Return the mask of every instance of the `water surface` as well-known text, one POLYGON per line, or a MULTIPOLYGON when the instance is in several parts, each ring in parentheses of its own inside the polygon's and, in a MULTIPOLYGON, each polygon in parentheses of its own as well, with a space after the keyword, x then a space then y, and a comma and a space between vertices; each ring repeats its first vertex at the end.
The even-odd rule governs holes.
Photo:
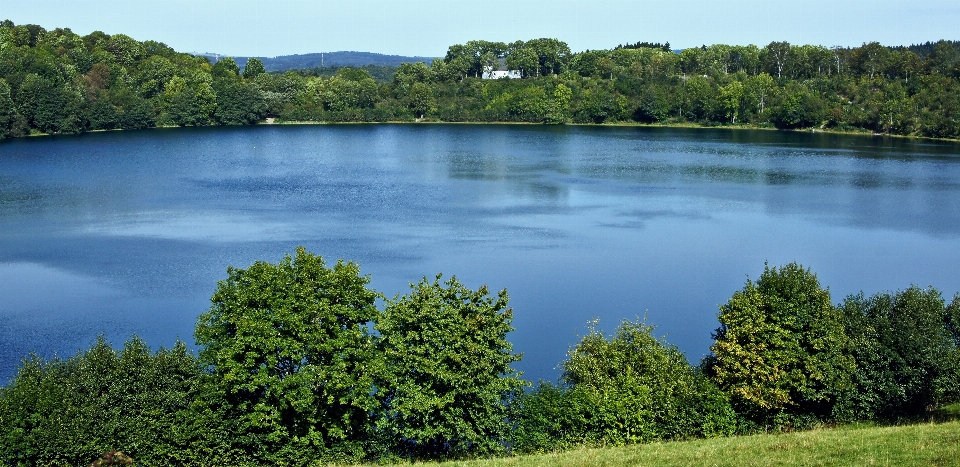
POLYGON ((467 125, 334 125, 149 130, 24 139, 0 145, 0 381, 12 375, 20 358, 33 350, 46 357, 71 355, 103 334, 117 346, 135 332, 154 347, 192 340, 193 327, 228 265, 244 267, 259 259, 275 262, 301 244, 332 262, 339 258, 357 261, 376 289, 390 296, 406 292, 408 283, 440 273, 455 275, 471 287, 508 288, 515 313, 513 343, 525 356, 519 367, 529 379, 556 379, 558 364, 592 318, 611 331, 620 319, 644 316, 695 362, 708 351, 718 305, 769 264, 797 261, 813 269, 838 302, 845 294, 932 285, 952 296, 960 284, 960 145, 876 137, 749 131, 636 128, 467 125))

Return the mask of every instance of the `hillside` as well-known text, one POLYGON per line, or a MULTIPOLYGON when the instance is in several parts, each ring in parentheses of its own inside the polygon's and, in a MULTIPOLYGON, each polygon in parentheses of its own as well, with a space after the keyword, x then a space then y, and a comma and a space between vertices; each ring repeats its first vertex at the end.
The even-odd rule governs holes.
MULTIPOLYGON (((266 71, 282 71, 300 69, 328 67, 360 67, 368 65, 396 67, 403 63, 423 62, 429 65, 435 58, 427 57, 389 55, 367 52, 345 51, 332 52, 288 55, 273 57, 258 57, 263 63, 266 71)), ((210 58, 213 63, 227 56, 211 53, 195 54, 210 58)), ((243 69, 249 57, 233 57, 239 67, 243 69)))

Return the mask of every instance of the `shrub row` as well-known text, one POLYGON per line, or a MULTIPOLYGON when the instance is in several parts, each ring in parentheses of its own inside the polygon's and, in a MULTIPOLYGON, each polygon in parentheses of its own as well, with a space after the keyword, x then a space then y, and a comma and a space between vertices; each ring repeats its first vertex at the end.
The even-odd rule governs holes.
POLYGON ((90 349, 65 360, 28 357, 8 385, 0 389, 0 462, 9 465, 84 465, 95 459, 134 459, 143 465, 314 465, 318 463, 460 458, 718 436, 864 419, 893 421, 927 416, 932 409, 960 399, 960 295, 948 305, 937 290, 914 287, 898 292, 851 296, 835 307, 814 274, 796 264, 766 268, 757 281, 749 281, 721 307, 710 355, 695 366, 643 321, 625 321, 608 337, 592 323, 589 333, 570 351, 558 383, 543 382, 531 389, 510 366, 520 359, 506 339, 512 317, 505 290, 492 296, 485 287, 471 291, 454 278, 419 281, 407 295, 387 299, 368 287, 356 264, 340 262, 328 268, 321 258, 301 249, 277 263, 256 262, 247 269, 230 268, 213 295, 211 309, 199 317, 195 335, 200 352, 192 354, 183 343, 153 353, 136 336, 116 350, 101 338, 90 349))

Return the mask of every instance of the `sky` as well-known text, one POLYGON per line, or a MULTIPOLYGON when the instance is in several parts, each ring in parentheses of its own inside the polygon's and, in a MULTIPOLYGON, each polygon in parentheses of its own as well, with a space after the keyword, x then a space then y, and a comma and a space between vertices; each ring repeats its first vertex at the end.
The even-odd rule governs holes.
POLYGON ((411 56, 443 57, 449 45, 476 39, 508 42, 546 37, 567 41, 572 51, 611 48, 619 44, 639 41, 668 42, 676 49, 717 43, 762 46, 776 40, 799 44, 857 46, 874 40, 886 45, 906 45, 942 39, 960 40, 960 0, 893 1, 798 0, 483 0, 0 0, 0 19, 9 19, 18 24, 39 24, 45 28, 68 27, 82 36, 98 29, 109 34, 123 33, 139 40, 157 40, 183 52, 209 52, 235 56, 272 56, 349 50, 411 56))

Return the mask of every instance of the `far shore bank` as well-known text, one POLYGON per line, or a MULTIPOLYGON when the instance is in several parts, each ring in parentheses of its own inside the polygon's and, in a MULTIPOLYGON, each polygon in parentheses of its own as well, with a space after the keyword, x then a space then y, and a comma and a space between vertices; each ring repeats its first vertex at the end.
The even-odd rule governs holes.
MULTIPOLYGON (((254 125, 210 125, 226 127, 265 125, 382 125, 386 124, 407 125, 506 125, 549 126, 606 127, 668 128, 684 129, 774 131, 798 133, 813 133, 858 136, 883 137, 922 141, 953 142, 960 142, 960 139, 930 137, 914 135, 905 135, 886 133, 877 133, 865 130, 861 131, 853 130, 841 130, 825 128, 809 128, 783 129, 770 126, 748 124, 726 125, 702 125, 694 123, 681 123, 651 124, 635 122, 587 123, 575 123, 553 124, 529 122, 512 122, 508 121, 496 122, 471 121, 455 122, 426 119, 409 121, 401 120, 374 122, 297 121, 285 121, 271 116, 254 125)), ((39 132, 35 132, 22 138, 27 138, 59 135, 39 132)), ((91 130, 83 133, 93 133, 123 131, 123 129, 112 129, 108 130, 91 130)), ((154 127, 151 129, 172 129, 185 127, 167 125, 154 127)), ((17 140, 21 138, 9 138, 5 141, 17 140)))

